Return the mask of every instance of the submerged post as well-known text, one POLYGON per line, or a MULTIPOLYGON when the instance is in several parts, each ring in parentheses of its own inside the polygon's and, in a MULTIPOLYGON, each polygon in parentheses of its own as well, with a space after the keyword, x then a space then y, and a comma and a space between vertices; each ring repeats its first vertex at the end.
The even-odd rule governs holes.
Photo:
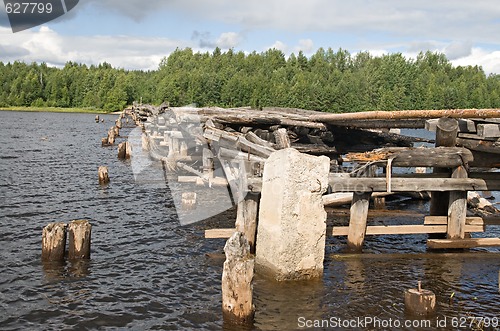
POLYGON ((70 222, 68 228, 69 243, 68 254, 68 260, 86 259, 90 259, 91 237, 91 231, 92 225, 86 220, 75 220, 70 222))
POLYGON ((348 237, 347 241, 349 249, 355 251, 361 251, 366 232, 367 220, 369 208, 369 204, 371 193, 369 192, 365 193, 361 193, 355 192, 353 194, 353 198, 350 210, 350 217, 348 237))
POLYGON ((43 229, 42 238, 42 260, 46 262, 58 261, 62 261, 64 260, 66 244, 66 224, 62 223, 50 223, 43 229))
POLYGON ((108 184, 110 180, 109 178, 108 169, 108 168, 104 166, 100 166, 98 169, 99 183, 102 185, 108 184))
POLYGON ((239 232, 235 232, 232 237, 228 239, 224 248, 226 259, 223 266, 222 281, 222 307, 224 320, 233 324, 252 324, 255 310, 253 303, 253 296, 252 281, 254 273, 254 259, 250 253, 250 247, 243 233, 239 232))
MULTIPOLYGON (((467 209, 467 191, 451 191, 449 197, 448 218, 447 239, 465 239, 465 228, 467 209)), ((468 174, 464 166, 460 166, 453 170, 452 178, 467 178, 468 174)))
POLYGON ((288 148, 274 152, 266 161, 263 174, 256 245, 256 266, 257 270, 268 274, 277 280, 298 280, 322 277, 326 232, 326 215, 322 199, 323 193, 327 190, 330 161, 328 157, 303 154, 292 148, 288 148))
POLYGON ((405 310, 412 315, 421 316, 428 316, 433 314, 435 310, 436 306, 436 296, 432 291, 423 289, 421 287, 421 283, 419 280, 417 289, 411 289, 405 290, 404 297, 405 306, 405 310))

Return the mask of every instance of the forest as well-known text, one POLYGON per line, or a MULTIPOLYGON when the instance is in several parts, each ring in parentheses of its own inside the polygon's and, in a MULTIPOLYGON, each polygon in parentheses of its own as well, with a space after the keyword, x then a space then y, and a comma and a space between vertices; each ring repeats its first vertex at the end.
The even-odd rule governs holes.
POLYGON ((352 112, 372 110, 479 108, 500 108, 500 75, 486 75, 480 66, 455 67, 442 53, 422 52, 414 59, 409 59, 398 53, 375 57, 367 52, 352 54, 345 50, 320 49, 309 58, 301 52, 287 56, 279 50, 271 49, 261 53, 255 52, 248 54, 231 50, 224 52, 217 48, 211 53, 197 53, 188 48, 176 50, 160 61, 157 71, 130 71, 113 67, 109 64, 89 65, 69 62, 62 68, 51 67, 44 63, 0 63, 0 107, 71 107, 103 109, 109 111, 120 110, 136 101, 155 104, 167 102, 172 106, 194 104, 201 106, 239 107, 244 106, 261 107, 270 106, 300 108, 330 112, 352 112))

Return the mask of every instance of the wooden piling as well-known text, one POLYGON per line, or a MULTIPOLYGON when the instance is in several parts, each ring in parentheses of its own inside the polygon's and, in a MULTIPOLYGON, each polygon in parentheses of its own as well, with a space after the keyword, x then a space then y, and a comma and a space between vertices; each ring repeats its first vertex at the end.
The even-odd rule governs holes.
POLYGON ((203 174, 207 176, 210 179, 214 177, 214 156, 212 151, 208 148, 204 148, 202 153, 203 157, 202 156, 203 168, 203 174))
MULTIPOLYGON (((449 194, 448 221, 447 239, 465 239, 465 228, 467 209, 467 191, 451 191, 449 194)), ((468 174, 464 166, 459 167, 455 168, 452 174, 452 178, 467 178, 468 174)))
POLYGON ((109 183, 110 179, 109 180, 108 168, 104 166, 100 166, 98 169, 99 183, 103 185, 109 183))
POLYGON ((99 123, 100 121, 99 115, 96 115, 95 120, 96 123, 99 123))
MULTIPOLYGON (((457 120, 450 118, 440 118, 438 121, 436 131, 436 147, 455 147, 459 125, 457 120)), ((446 216, 449 203, 449 192, 433 192, 431 197, 430 208, 430 216, 446 216)), ((432 173, 449 173, 451 170, 444 168, 434 168, 432 173)))
POLYGON ((242 232, 236 232, 227 240, 224 250, 226 257, 223 267, 222 280, 222 306, 224 321, 231 324, 252 324, 254 316, 255 310, 253 303, 253 296, 252 281, 254 273, 254 259, 250 253, 250 245, 242 232))
POLYGON ((353 197, 352 204, 350 210, 350 216, 349 229, 347 242, 349 250, 356 251, 361 251, 366 232, 367 221, 371 192, 362 192, 364 193, 354 192, 353 197))
POLYGON ((68 230, 69 243, 68 252, 68 260, 88 259, 90 258, 91 240, 91 229, 92 227, 88 220, 74 220, 69 223, 68 230))
POLYGON ((182 194, 182 200, 181 202, 182 210, 192 210, 196 209, 197 194, 194 192, 185 192, 183 193, 182 194))
POLYGON ((406 290, 404 296, 405 306, 405 310, 412 315, 421 316, 427 316, 431 315, 435 312, 436 304, 436 296, 432 291, 423 289, 421 287, 421 283, 419 280, 417 289, 410 289, 406 290))
POLYGON ((64 260, 66 244, 66 224, 62 223, 50 223, 43 229, 42 238, 42 261, 47 262, 60 261, 64 260))
POLYGON ((238 203, 237 210, 237 215, 235 224, 236 226, 236 231, 244 233, 249 243, 251 252, 254 253, 255 251, 255 245, 257 226, 258 205, 259 195, 257 194, 248 193, 246 197, 238 203))

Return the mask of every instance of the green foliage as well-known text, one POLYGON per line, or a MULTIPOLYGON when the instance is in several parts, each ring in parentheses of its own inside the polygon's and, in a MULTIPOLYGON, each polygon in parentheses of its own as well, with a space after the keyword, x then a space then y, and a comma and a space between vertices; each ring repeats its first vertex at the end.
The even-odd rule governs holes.
POLYGON ((0 106, 66 107, 96 108, 111 111, 120 110, 135 101, 159 104, 167 100, 172 106, 188 105, 234 107, 251 106, 256 107, 275 106, 311 109, 332 112, 354 112, 368 110, 475 108, 500 108, 500 75, 486 76, 481 67, 453 67, 443 54, 428 52, 419 54, 416 59, 406 59, 401 53, 374 57, 365 51, 354 55, 345 50, 319 49, 309 58, 301 52, 286 57, 280 50, 272 49, 261 53, 253 52, 249 54, 232 50, 224 52, 217 48, 211 53, 194 53, 191 48, 178 49, 160 61, 157 71, 128 71, 114 68, 108 63, 90 66, 69 62, 62 68, 52 68, 43 63, 0 63, 0 106))

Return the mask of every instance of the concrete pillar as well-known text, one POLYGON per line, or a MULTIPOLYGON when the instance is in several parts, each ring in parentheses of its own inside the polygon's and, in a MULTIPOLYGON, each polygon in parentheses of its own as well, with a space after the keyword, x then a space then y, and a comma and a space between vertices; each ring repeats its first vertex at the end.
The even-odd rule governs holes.
POLYGON ((278 280, 296 280, 316 278, 322 276, 326 233, 326 214, 322 200, 323 193, 327 190, 330 161, 328 157, 324 156, 318 157, 299 153, 296 149, 288 148, 273 153, 266 161, 264 168, 256 246, 256 272, 266 273, 278 280))

